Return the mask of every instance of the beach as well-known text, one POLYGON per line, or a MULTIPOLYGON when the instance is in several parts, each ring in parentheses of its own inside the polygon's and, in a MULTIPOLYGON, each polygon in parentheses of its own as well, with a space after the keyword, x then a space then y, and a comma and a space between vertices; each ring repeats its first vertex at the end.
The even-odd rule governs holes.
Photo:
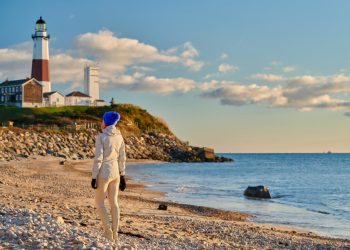
MULTIPOLYGON (((90 186, 92 160, 84 160, 66 161, 53 157, 34 157, 27 159, 0 163, 1 178, 0 185, 1 194, 0 199, 0 249, 115 249, 116 245, 104 239, 101 234, 102 227, 94 208, 94 191, 90 186)), ((205 207, 167 202, 168 207, 167 211, 157 210, 164 193, 146 189, 145 184, 128 179, 128 185, 126 191, 119 194, 121 212, 120 240, 117 246, 121 249, 350 249, 350 240, 345 240, 322 237, 310 232, 273 225, 252 223, 248 220, 252 215, 240 212, 227 211, 205 207)), ((138 161, 137 163, 153 163, 155 162, 138 161)), ((128 161, 128 165, 136 164, 128 161)))

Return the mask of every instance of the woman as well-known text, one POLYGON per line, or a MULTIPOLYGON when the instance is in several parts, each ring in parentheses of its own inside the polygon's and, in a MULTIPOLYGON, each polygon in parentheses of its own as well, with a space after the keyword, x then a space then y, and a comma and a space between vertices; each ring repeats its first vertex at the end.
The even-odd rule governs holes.
POLYGON ((104 114, 102 124, 101 123, 102 132, 96 137, 96 149, 92 172, 92 179, 91 184, 92 188, 96 189, 95 200, 95 205, 104 229, 104 236, 110 240, 118 241, 118 229, 120 216, 120 212, 118 204, 118 191, 119 187, 123 192, 126 187, 125 177, 125 164, 126 158, 124 141, 119 129, 116 128, 116 125, 120 119, 119 113, 111 111, 104 114), (108 213, 104 203, 105 197, 108 197, 111 209, 112 227, 111 227, 108 213))

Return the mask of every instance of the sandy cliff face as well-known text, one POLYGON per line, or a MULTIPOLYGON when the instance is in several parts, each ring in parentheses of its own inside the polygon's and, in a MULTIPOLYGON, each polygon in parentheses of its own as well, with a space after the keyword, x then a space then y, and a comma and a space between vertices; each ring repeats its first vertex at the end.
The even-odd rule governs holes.
MULTIPOLYGON (((43 156, 50 155, 67 159, 85 159, 94 157, 94 150, 95 138, 98 132, 96 129, 90 129, 75 133, 27 130, 15 128, 7 129, 0 129, 0 160, 13 160, 24 157, 39 155, 43 156)), ((205 161, 224 161, 228 159, 218 157, 210 158, 206 158, 202 148, 194 147, 187 144, 179 140, 176 136, 162 133, 149 132, 138 135, 130 135, 125 138, 127 157, 130 159, 148 159, 164 161, 182 161, 186 162, 205 161)))

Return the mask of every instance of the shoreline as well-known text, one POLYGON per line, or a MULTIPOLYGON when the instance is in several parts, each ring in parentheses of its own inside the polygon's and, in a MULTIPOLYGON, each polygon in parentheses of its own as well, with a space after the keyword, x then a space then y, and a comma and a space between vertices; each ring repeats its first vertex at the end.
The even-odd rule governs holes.
MULTIPOLYGON (((148 189, 145 183, 129 180, 127 190, 120 193, 121 219, 119 247, 128 245, 134 249, 157 249, 166 246, 170 249, 233 249, 248 249, 252 248, 265 249, 275 249, 316 248, 321 249, 332 248, 345 249, 350 247, 350 240, 330 238, 292 228, 286 228, 275 225, 266 225, 248 221, 250 214, 228 211, 207 207, 155 200, 164 197, 164 192, 153 191, 148 189), (168 203, 168 210, 164 211, 158 210, 159 203, 168 203)), ((65 165, 60 165, 58 158, 48 157, 3 163, 0 163, 0 168, 3 174, 3 178, 0 184, 0 191, 4 194, 0 198, 4 211, 19 211, 23 209, 28 209, 39 215, 49 214, 56 220, 64 221, 63 226, 74 232, 81 232, 79 244, 67 236, 62 239, 52 239, 51 243, 46 240, 49 234, 35 233, 35 237, 41 240, 41 244, 51 244, 59 249, 61 245, 82 244, 86 246, 98 245, 102 249, 114 249, 112 245, 101 238, 101 224, 94 210, 93 202, 94 192, 90 187, 90 180, 91 160, 73 161, 67 161, 65 165), (89 233, 89 237, 83 236, 89 233)), ((19 238, 10 237, 4 229, 7 225, 0 225, 0 249, 18 244, 19 238)), ((23 237, 19 239, 32 248, 37 248, 37 242, 29 237, 23 237)), ((127 164, 152 164, 152 161, 131 161, 127 164)), ((0 211, 0 218, 5 215, 0 211)))
MULTIPOLYGON (((131 180, 141 185, 146 189, 152 192, 159 192, 163 194, 163 195, 159 197, 154 197, 160 200, 156 201, 166 204, 171 204, 176 206, 187 207, 193 207, 194 209, 199 208, 210 210, 217 211, 218 214, 223 213, 238 213, 243 215, 242 220, 243 221, 261 226, 265 228, 277 228, 280 230, 292 232, 297 232, 308 235, 312 235, 316 237, 323 238, 338 240, 348 240, 350 243, 350 238, 345 238, 328 235, 324 235, 311 229, 299 227, 296 225, 291 224, 273 223, 267 223, 256 221, 253 219, 259 215, 252 213, 239 211, 229 210, 202 205, 195 205, 177 202, 175 201, 170 201, 163 199, 167 192, 159 190, 153 189, 153 190, 147 185, 152 183, 143 182, 134 180, 130 177, 127 177, 131 180)), ((156 161, 150 160, 139 160, 135 161, 131 160, 130 163, 133 164, 146 165, 150 164, 169 163, 169 162, 156 161)), ((220 216, 221 219, 225 219, 225 216, 220 216)), ((204 215, 209 217, 209 214, 204 215)))

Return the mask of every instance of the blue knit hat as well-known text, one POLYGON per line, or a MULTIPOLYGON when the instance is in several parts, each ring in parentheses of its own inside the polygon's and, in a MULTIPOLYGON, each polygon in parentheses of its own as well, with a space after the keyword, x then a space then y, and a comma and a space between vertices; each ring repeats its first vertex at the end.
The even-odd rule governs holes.
POLYGON ((108 111, 110 112, 106 112, 103 116, 103 120, 106 126, 114 125, 118 124, 117 123, 120 119, 120 114, 116 112, 112 111, 108 111))

